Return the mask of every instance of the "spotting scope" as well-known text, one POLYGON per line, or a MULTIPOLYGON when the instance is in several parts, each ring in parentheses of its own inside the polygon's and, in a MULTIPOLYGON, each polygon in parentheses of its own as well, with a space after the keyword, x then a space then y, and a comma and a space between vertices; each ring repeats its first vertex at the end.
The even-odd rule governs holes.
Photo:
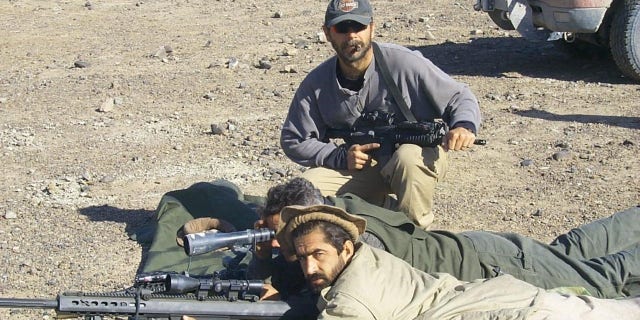
POLYGON ((253 245, 257 243, 268 241, 275 237, 275 231, 267 228, 249 229, 242 231, 232 232, 226 233, 213 230, 197 233, 188 234, 183 237, 184 248, 187 255, 191 256, 198 255, 225 248, 231 249, 244 246, 253 245))

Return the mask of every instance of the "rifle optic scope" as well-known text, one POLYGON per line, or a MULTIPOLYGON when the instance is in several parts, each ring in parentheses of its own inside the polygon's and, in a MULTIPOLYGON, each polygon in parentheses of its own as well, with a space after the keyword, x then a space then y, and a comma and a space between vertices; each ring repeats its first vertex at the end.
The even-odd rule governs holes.
POLYGON ((200 298, 205 297, 210 294, 226 295, 231 301, 239 299, 245 300, 245 296, 253 299, 253 296, 259 297, 262 291, 264 282, 260 280, 239 280, 234 279, 222 280, 211 277, 191 277, 179 274, 168 274, 165 283, 166 292, 172 294, 196 293, 200 298))

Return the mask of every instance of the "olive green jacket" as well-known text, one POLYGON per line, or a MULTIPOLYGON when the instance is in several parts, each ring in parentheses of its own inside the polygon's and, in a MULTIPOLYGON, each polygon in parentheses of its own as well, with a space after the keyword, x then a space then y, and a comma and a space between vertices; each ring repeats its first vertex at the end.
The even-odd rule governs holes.
MULTIPOLYGON (((213 217, 226 220, 232 224, 237 230, 251 229, 258 216, 253 208, 256 201, 247 201, 234 184, 221 180, 212 183, 206 182, 197 183, 186 189, 175 190, 164 194, 156 210, 155 218, 148 227, 149 231, 153 236, 147 255, 143 258, 141 272, 169 271, 180 272, 188 271, 193 275, 210 275, 217 271, 224 269, 223 260, 226 256, 235 257, 231 252, 216 252, 190 257, 186 254, 183 248, 177 245, 176 238, 181 236, 181 228, 186 222, 196 218, 205 217, 213 217)), ((252 256, 248 255, 243 263, 248 263, 252 256)))
POLYGON ((344 209, 348 212, 363 217, 367 220, 367 231, 378 237, 383 243, 387 251, 393 255, 402 259, 417 269, 429 273, 439 272, 451 274, 461 280, 471 280, 482 278, 482 272, 476 251, 470 241, 461 235, 445 231, 426 231, 413 224, 404 213, 389 210, 370 204, 353 194, 347 194, 337 197, 327 197, 336 206, 344 209))
MULTIPOLYGON (((223 268, 222 259, 231 253, 210 253, 205 255, 189 257, 176 243, 176 237, 180 236, 180 228, 189 220, 201 217, 214 217, 226 220, 235 226, 237 230, 250 229, 258 218, 255 207, 263 203, 265 198, 245 196, 232 184, 224 181, 216 181, 213 183, 203 182, 195 184, 186 189, 175 190, 167 193, 163 196, 156 210, 156 218, 149 227, 154 235, 150 248, 141 268, 143 272, 162 271, 186 272, 188 266, 191 274, 210 274, 223 268)), ((396 212, 373 205, 352 194, 346 194, 341 196, 327 198, 335 205, 353 214, 359 215, 367 219, 367 231, 378 237, 389 252, 425 272, 441 272, 450 273, 463 280, 481 279, 481 272, 477 257, 466 238, 446 231, 433 231, 427 232, 417 227, 401 212, 396 212)))

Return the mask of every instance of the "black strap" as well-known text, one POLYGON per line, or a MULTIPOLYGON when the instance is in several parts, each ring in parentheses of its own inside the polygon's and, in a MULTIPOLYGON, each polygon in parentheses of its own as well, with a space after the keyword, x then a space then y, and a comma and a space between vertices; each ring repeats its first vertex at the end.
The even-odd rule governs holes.
POLYGON ((385 61, 377 43, 373 42, 372 41, 372 45, 375 61, 378 66, 379 67, 384 80, 391 93, 399 108, 406 120, 410 122, 418 122, 410 110, 402 96, 398 87, 391 77, 388 67, 385 61))

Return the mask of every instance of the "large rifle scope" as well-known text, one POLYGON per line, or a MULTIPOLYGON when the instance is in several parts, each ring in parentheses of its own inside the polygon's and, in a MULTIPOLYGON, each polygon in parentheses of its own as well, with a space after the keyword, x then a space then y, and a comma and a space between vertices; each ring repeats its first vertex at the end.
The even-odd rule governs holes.
POLYGON ((223 295, 231 301, 240 300, 250 300, 257 301, 263 289, 264 282, 260 280, 244 280, 236 279, 222 280, 212 277, 191 277, 179 274, 168 274, 165 281, 166 293, 175 294, 195 293, 199 299, 203 299, 210 294, 223 295))

